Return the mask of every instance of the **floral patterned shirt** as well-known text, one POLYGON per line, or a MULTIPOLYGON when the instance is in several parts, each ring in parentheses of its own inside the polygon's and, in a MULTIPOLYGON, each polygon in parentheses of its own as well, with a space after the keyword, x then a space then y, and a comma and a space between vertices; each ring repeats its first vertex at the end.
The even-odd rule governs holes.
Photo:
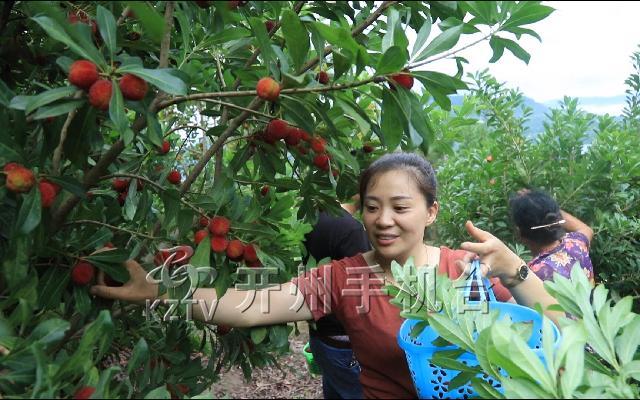
POLYGON ((554 271, 564 277, 569 278, 574 264, 579 263, 576 267, 581 269, 590 281, 594 278, 593 266, 589 254, 589 241, 585 235, 579 232, 571 232, 566 234, 559 245, 551 250, 540 254, 528 263, 530 268, 541 280, 553 280, 554 271))

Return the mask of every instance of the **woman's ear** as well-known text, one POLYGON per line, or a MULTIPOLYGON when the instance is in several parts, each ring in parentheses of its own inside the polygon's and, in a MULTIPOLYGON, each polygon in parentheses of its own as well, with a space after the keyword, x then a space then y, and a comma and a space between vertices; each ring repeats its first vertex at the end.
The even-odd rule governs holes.
POLYGON ((428 226, 434 223, 437 217, 437 215, 439 211, 439 203, 436 201, 434 201, 433 205, 429 206, 427 209, 427 218, 426 225, 428 226))

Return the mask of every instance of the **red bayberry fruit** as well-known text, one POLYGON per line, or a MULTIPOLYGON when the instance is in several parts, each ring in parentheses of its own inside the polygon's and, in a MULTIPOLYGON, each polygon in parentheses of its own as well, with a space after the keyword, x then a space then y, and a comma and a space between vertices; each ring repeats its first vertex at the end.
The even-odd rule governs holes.
POLYGON ((201 216, 199 219, 199 225, 202 227, 208 227, 210 222, 209 218, 205 216, 201 216))
POLYGON ((14 162, 9 162, 11 163, 7 163, 3 168, 3 172, 7 172, 17 168, 24 168, 22 165, 14 162))
POLYGON ((31 188, 36 184, 35 176, 31 170, 20 165, 16 166, 9 166, 5 166, 6 180, 6 185, 7 189, 15 193, 25 193, 31 190, 31 188))
POLYGON ((308 152, 308 150, 304 145, 300 144, 297 147, 298 150, 301 154, 306 155, 308 152))
POLYGON ((90 398, 94 393, 96 390, 94 387, 86 386, 79 389, 74 393, 73 398, 73 399, 78 400, 86 400, 90 398))
POLYGON ((272 20, 269 20, 265 21, 265 29, 268 31, 266 32, 271 32, 275 26, 276 24, 276 22, 272 20))
POLYGON ((68 15, 68 20, 71 24, 80 23, 90 25, 93 34, 95 35, 97 32, 97 25, 95 21, 91 19, 85 11, 81 10, 76 10, 75 12, 68 15))
POLYGON ((225 236, 213 236, 210 242, 212 251, 213 251, 217 253, 224 253, 228 246, 228 242, 225 236))
POLYGON ((93 279, 95 275, 95 267, 91 264, 85 261, 79 261, 73 268, 71 272, 71 278, 74 283, 80 286, 84 286, 90 283, 93 279))
POLYGON ((268 185, 264 185, 261 189, 260 192, 262 196, 266 196, 269 192, 269 187, 268 185))
POLYGON ((207 237, 209 232, 205 229, 203 229, 197 231, 194 236, 194 241, 197 245, 198 244, 204 239, 207 237))
POLYGON ((323 153, 325 152, 326 140, 320 137, 314 137, 313 139, 312 137, 310 144, 313 151, 317 153, 323 153))
POLYGON ((104 79, 99 79, 90 87, 89 92, 89 103, 94 107, 104 111, 109 109, 109 103, 111 98, 112 92, 112 81, 104 79))
POLYGON ((99 78, 99 73, 97 67, 93 62, 86 60, 78 60, 73 63, 70 68, 68 77, 71 84, 72 84, 83 89, 89 89, 99 78))
POLYGON ((244 249, 244 245, 241 241, 236 239, 229 242, 227 247, 226 252, 228 258, 233 261, 237 261, 243 258, 244 249))
POLYGON ((293 146, 297 146, 301 140, 303 135, 304 130, 294 127, 290 127, 288 131, 288 134, 286 138, 285 137, 285 142, 289 145, 293 146))
POLYGON ((373 146, 369 144, 365 144, 362 148, 363 152, 366 153, 370 153, 374 151, 374 147, 373 146))
POLYGON ((273 79, 269 77, 266 77, 259 80, 256 87, 257 95, 264 100, 275 102, 278 98, 280 93, 280 85, 273 79))
POLYGON ((251 261, 245 261, 246 265, 251 268, 258 268, 262 266, 262 262, 261 264, 260 260, 256 260, 256 261, 249 262, 251 261))
POLYGON ((129 186, 129 180, 127 179, 123 179, 115 178, 112 184, 113 189, 119 192, 122 192, 127 190, 129 186))
POLYGON ((122 93, 123 97, 127 99, 136 101, 144 99, 148 89, 148 85, 146 81, 132 74, 125 74, 119 81, 119 86, 122 93))
POLYGON ((170 150, 170 143, 166 140, 165 139, 162 143, 162 145, 159 151, 161 155, 162 154, 167 154, 170 150))
POLYGON ((403 72, 397 74, 391 75, 391 79, 394 83, 402 86, 409 90, 411 89, 414 83, 414 78, 410 75, 408 70, 404 69, 403 72))
POLYGON ((176 185, 180 184, 181 180, 181 176, 179 172, 177 170, 173 170, 168 174, 167 179, 168 181, 173 184, 176 185))
POLYGON ((209 227, 210 232, 214 235, 219 236, 225 236, 229 232, 230 226, 230 222, 227 218, 219 216, 215 216, 210 220, 209 227))
POLYGON ((217 329, 216 330, 217 334, 223 336, 228 334, 232 329, 233 328, 227 325, 221 324, 219 325, 217 325, 217 329))
POLYGON ((41 204, 42 208, 48 208, 52 205, 55 200, 56 196, 58 192, 54 184, 50 182, 46 181, 41 181, 39 184, 39 188, 41 195, 41 204))
POLYGON ((120 205, 120 206, 124 206, 124 205, 126 201, 127 195, 127 191, 122 191, 124 192, 120 192, 118 196, 118 201, 120 205))
POLYGON ((247 244, 244 248, 243 257, 246 262, 251 263, 257 261, 258 261, 257 253, 255 248, 253 244, 249 243, 251 244, 247 244))
POLYGON ((324 154, 319 154, 314 157, 313 161, 314 165, 323 170, 328 171, 329 167, 329 159, 328 155, 324 154))
POLYGON ((287 137, 289 133, 290 128, 289 124, 285 121, 280 119, 275 119, 270 121, 266 129, 266 136, 272 139, 277 140, 283 139, 287 137))
POLYGON ((316 80, 321 84, 325 85, 329 83, 329 76, 326 71, 320 71, 316 76, 316 80))

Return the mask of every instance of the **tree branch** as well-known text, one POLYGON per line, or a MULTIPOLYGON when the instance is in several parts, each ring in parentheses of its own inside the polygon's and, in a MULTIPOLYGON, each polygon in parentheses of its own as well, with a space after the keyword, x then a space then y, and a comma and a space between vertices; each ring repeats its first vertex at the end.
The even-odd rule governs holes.
POLYGON ((78 224, 91 224, 103 226, 111 229, 129 233, 129 234, 138 236, 153 240, 157 240, 161 238, 148 235, 138 232, 115 226, 105 223, 97 221, 91 220, 75 220, 73 221, 69 221, 62 226, 66 226, 78 224))
MULTIPOLYGON (((368 17, 359 25, 352 30, 351 35, 354 37, 361 33, 368 27, 372 24, 391 6, 398 1, 385 1, 368 17)), ((315 67, 315 66, 319 61, 321 57, 317 57, 305 63, 305 64, 298 73, 298 76, 305 72, 315 67)), ((323 58, 324 57, 333 51, 331 46, 324 47, 323 54, 324 52, 323 58)))
POLYGON ((451 50, 440 55, 439 56, 427 59, 420 62, 411 64, 406 67, 408 69, 414 69, 419 67, 436 61, 442 59, 446 58, 457 53, 475 45, 493 36, 497 32, 490 30, 488 34, 477 40, 473 42, 454 50, 451 50))
MULTIPOLYGON (((200 93, 184 96, 175 97, 169 100, 159 103, 158 108, 163 109, 173 105, 193 100, 210 100, 222 97, 240 97, 257 96, 256 90, 243 90, 245 91, 225 92, 218 92, 200 93)), ((364 85, 373 82, 381 82, 385 81, 384 76, 376 76, 364 80, 352 82, 347 84, 333 84, 325 86, 318 86, 302 88, 294 88, 284 89, 280 91, 280 95, 287 94, 316 93, 333 91, 346 89, 364 85)), ((248 108, 244 108, 230 103, 225 103, 230 107, 240 109, 250 113, 266 116, 267 115, 248 108)), ((220 101, 215 101, 222 105, 224 103, 220 101)), ((272 116, 267 116, 271 119, 275 118, 272 116)))
MULTIPOLYGON (((60 175, 60 162, 62 154, 64 143, 66 139, 68 132, 69 127, 72 121, 75 117, 78 109, 77 108, 68 113, 68 114, 64 124, 61 130, 60 136, 59 143, 54 152, 52 160, 52 171, 54 175, 60 175)), ((82 97, 84 91, 78 90, 73 97, 75 99, 82 97)))

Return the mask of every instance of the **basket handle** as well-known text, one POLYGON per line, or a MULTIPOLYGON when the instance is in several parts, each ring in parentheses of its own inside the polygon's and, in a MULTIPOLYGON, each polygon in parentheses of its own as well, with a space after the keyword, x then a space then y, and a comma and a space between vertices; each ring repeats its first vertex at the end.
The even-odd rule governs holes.
POLYGON ((481 274, 480 259, 474 259, 471 263, 471 270, 465 288, 464 298, 468 299, 470 295, 474 281, 480 293, 481 300, 496 302, 497 301, 494 293, 491 287, 490 281, 486 277, 482 278, 481 274))

